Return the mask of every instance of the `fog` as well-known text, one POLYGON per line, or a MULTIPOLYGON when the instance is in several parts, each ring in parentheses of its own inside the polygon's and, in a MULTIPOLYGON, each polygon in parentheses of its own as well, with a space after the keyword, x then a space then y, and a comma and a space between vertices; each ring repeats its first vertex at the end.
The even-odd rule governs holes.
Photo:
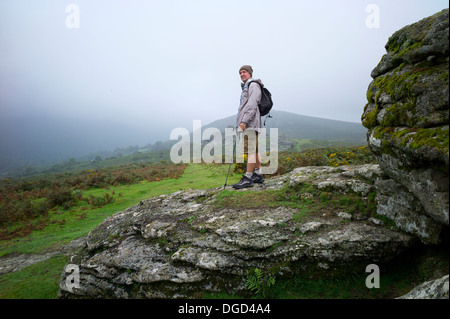
POLYGON ((360 0, 276 1, 211 1, 175 0, 171 1, 79 0, 68 1, 44 0, 1 0, 0 7, 0 158, 75 157, 91 151, 151 143, 169 139, 170 131, 177 127, 192 129, 192 120, 200 120, 205 124, 236 114, 241 90, 238 69, 244 64, 252 65, 255 78, 260 78, 272 93, 276 109, 305 115, 359 123, 365 105, 371 70, 376 66, 385 52, 384 47, 389 37, 397 30, 448 7, 448 1, 429 0, 364 1, 360 0))

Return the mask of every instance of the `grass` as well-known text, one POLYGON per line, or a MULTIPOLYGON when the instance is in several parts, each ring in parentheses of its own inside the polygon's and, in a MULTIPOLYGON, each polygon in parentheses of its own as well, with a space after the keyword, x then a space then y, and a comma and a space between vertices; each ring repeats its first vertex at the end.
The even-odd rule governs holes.
MULTIPOLYGON (((181 178, 149 182, 145 181, 129 185, 120 185, 108 187, 108 189, 98 188, 89 189, 83 193, 83 197, 94 196, 101 196, 114 193, 114 202, 99 208, 93 208, 87 203, 82 203, 67 210, 59 209, 49 213, 47 217, 42 217, 32 221, 23 221, 15 223, 9 228, 16 228, 33 223, 38 224, 43 221, 46 225, 43 229, 37 229, 22 237, 0 241, 0 256, 15 253, 44 253, 69 242, 74 239, 85 236, 107 217, 132 206, 136 205, 142 200, 163 194, 175 192, 184 189, 194 188, 200 189, 224 186, 228 165, 211 165, 189 164, 181 178)), ((56 298, 61 271, 67 262, 64 256, 60 255, 43 262, 35 264, 18 271, 0 276, 0 298, 37 299, 56 298)), ((237 182, 241 176, 231 173, 227 182, 232 183, 237 182)))
POLYGON ((375 193, 371 193, 364 199, 359 195, 355 193, 343 194, 336 192, 319 190, 308 184, 291 187, 285 187, 280 190, 266 190, 263 192, 254 192, 250 191, 244 192, 237 192, 230 190, 225 190, 220 193, 213 204, 215 206, 219 208, 258 208, 283 206, 297 209, 298 213, 293 218, 299 221, 305 220, 312 211, 316 215, 321 215, 338 211, 344 211, 353 215, 353 213, 376 217, 376 208, 375 193))
POLYGON ((354 146, 354 143, 345 142, 333 141, 332 142, 323 140, 301 139, 294 139, 295 143, 292 149, 292 151, 297 152, 301 152, 312 149, 322 149, 328 147, 349 147, 354 146))
POLYGON ((40 263, 36 263, 25 268, 23 270, 7 274, 0 276, 0 299, 55 299, 59 288, 59 279, 61 275, 61 272, 67 262, 66 257, 59 255, 40 263))
MULTIPOLYGON (((167 179, 153 182, 143 181, 135 184, 111 186, 107 189, 101 188, 94 188, 83 192, 83 197, 96 196, 101 196, 114 193, 114 202, 99 208, 93 207, 87 203, 83 202, 67 210, 59 209, 49 212, 48 216, 30 221, 20 221, 6 228, 12 230, 23 226, 43 223, 47 224, 44 229, 33 231, 26 236, 9 240, 0 241, 0 257, 10 253, 42 253, 59 245, 65 244, 78 237, 85 236, 108 216, 138 204, 141 200, 164 194, 170 193, 189 188, 201 189, 224 186, 228 165, 211 165, 189 164, 180 179, 167 179)), ((229 183, 238 181, 239 176, 230 172, 229 183)))

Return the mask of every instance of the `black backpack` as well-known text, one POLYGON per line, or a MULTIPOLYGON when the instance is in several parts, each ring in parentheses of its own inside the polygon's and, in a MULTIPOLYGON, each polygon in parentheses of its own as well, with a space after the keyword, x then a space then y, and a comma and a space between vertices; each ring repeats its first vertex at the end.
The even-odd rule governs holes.
MULTIPOLYGON (((256 83, 260 86, 262 95, 261 96, 261 100, 259 105, 258 106, 260 112, 260 116, 266 116, 270 117, 272 116, 268 115, 270 111, 271 111, 273 104, 271 94, 268 89, 267 90, 264 86, 263 88, 260 83, 255 81, 251 81, 249 85, 252 83, 256 83)), ((265 121, 264 124, 265 126, 265 121)))

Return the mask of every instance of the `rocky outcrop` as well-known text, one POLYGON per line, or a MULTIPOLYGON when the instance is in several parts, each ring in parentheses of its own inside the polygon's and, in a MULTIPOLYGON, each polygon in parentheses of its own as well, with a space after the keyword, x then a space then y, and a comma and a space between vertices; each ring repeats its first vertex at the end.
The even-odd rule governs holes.
POLYGON ((428 281, 418 286, 408 293, 396 299, 449 299, 449 274, 438 279, 428 281))
POLYGON ((71 262, 79 267, 80 283, 78 288, 67 287, 68 274, 64 271, 61 276, 59 298, 182 298, 201 297, 205 293, 226 292, 245 296, 248 292, 245 285, 247 272, 257 268, 269 276, 320 275, 325 273, 364 269, 368 264, 385 262, 394 258, 417 242, 414 237, 387 225, 372 216, 342 209, 306 212, 282 204, 249 208, 244 203, 222 206, 218 204, 225 198, 241 192, 253 192, 246 195, 271 193, 284 196, 286 188, 302 200, 309 201, 324 189, 334 193, 359 195, 362 202, 367 202, 368 194, 374 192, 374 180, 380 179, 382 173, 377 164, 360 166, 299 168, 288 174, 267 180, 265 185, 231 193, 218 188, 205 190, 188 190, 155 197, 108 218, 88 235, 85 246, 72 257, 71 262))
POLYGON ((381 168, 392 180, 378 181, 379 199, 379 213, 393 219, 400 228, 420 237, 425 244, 437 244, 441 239, 440 233, 445 229, 448 233, 449 217, 449 58, 449 30, 448 9, 406 27, 391 35, 385 47, 387 51, 378 65, 372 72, 373 81, 369 85, 367 96, 368 101, 362 116, 362 124, 368 128, 368 142, 381 168), (434 233, 429 232, 434 229, 434 233))

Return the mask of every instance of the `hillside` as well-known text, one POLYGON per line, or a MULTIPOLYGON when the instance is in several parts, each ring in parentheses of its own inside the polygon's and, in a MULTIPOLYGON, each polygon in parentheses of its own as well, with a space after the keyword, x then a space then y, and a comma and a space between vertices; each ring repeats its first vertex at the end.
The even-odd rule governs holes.
MULTIPOLYGON (((51 173, 103 167, 125 164, 133 162, 169 160, 168 151, 176 141, 165 140, 142 146, 133 146, 118 148, 112 152, 101 148, 93 153, 93 147, 89 140, 93 133, 88 136, 69 139, 70 129, 58 141, 45 135, 40 136, 37 131, 30 135, 35 139, 39 139, 39 143, 31 148, 32 141, 28 141, 30 145, 12 143, 13 139, 8 143, 4 142, 0 147, 0 178, 10 178, 20 176, 29 176, 44 173, 51 173), (53 158, 53 150, 58 152, 58 159, 53 158), (72 142, 76 140, 76 147, 72 147, 72 142), (66 149, 71 149, 71 153, 65 153, 66 149), (47 145, 42 148, 38 145, 47 145), (49 157, 44 160, 45 154, 49 157), (20 149, 19 153, 15 152, 20 149)), ((337 146, 366 145, 366 130, 361 124, 306 116, 282 111, 272 111, 272 118, 267 119, 265 129, 278 127, 279 143, 279 150, 289 150, 302 151, 308 149, 337 146)), ((202 127, 203 130, 209 127, 215 127, 223 132, 226 127, 235 126, 235 115, 222 119, 220 119, 202 127)), ((105 147, 112 147, 112 140, 116 140, 116 135, 111 134, 105 147)), ((121 134, 125 134, 122 129, 121 134)), ((100 134, 104 134, 105 130, 100 134)))
MULTIPOLYGON (((279 136, 284 135, 294 139, 309 139, 316 140, 337 141, 360 144, 366 144, 366 134, 367 130, 359 123, 341 121, 312 117, 284 111, 271 111, 272 118, 268 118, 264 127, 267 129, 274 128, 278 128, 279 136)), ((235 116, 231 116, 224 119, 217 120, 204 127, 215 127, 222 130, 228 126, 235 126, 235 116)))

